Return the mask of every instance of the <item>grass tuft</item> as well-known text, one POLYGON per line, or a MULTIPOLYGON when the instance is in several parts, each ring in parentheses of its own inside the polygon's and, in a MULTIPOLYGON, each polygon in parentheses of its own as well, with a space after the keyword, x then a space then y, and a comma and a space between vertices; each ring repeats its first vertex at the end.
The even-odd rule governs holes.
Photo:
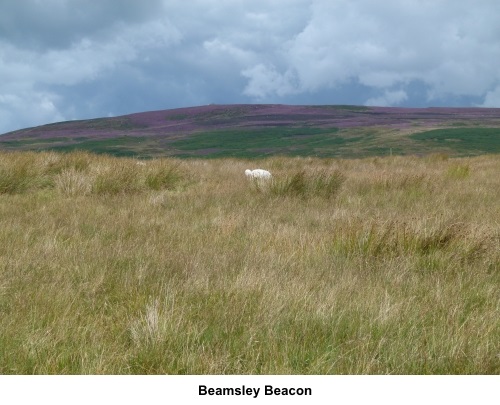
POLYGON ((152 165, 149 169, 146 174, 146 178, 145 183, 148 188, 156 191, 164 189, 174 189, 178 184, 181 179, 181 175, 178 170, 178 166, 168 163, 163 160, 161 160, 158 164, 152 165))
POLYGON ((469 177, 470 175, 470 166, 466 164, 455 164, 451 166, 450 166, 447 171, 447 176, 453 179, 464 179, 469 177))
POLYGON ((55 177, 55 189, 64 195, 73 197, 79 195, 83 196, 88 195, 92 191, 92 187, 91 180, 89 175, 77 170, 73 168, 64 170, 55 177))
POLYGON ((309 173, 304 170, 300 170, 293 174, 284 176, 273 181, 270 189, 272 194, 278 196, 290 196, 306 198, 313 197, 331 198, 337 195, 346 178, 344 174, 337 170, 332 172, 327 172, 324 170, 319 170, 309 173))
POLYGON ((30 190, 50 187, 52 184, 50 177, 35 163, 33 159, 36 154, 30 153, 24 154, 5 154, 5 158, 0 160, 0 194, 17 194, 26 192, 30 190))

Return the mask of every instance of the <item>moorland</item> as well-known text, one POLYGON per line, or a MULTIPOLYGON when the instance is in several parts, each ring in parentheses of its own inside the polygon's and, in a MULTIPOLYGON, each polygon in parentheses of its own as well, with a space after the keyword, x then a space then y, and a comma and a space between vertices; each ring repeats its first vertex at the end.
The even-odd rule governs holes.
POLYGON ((453 157, 477 156, 487 153, 500 153, 500 109, 490 108, 404 108, 349 106, 235 105, 209 105, 205 106, 145 112, 117 117, 62 122, 18 130, 0 136, 0 150, 72 151, 83 150, 111 155, 141 158, 176 157, 185 158, 262 158, 275 156, 337 158, 360 158, 391 155, 422 156, 434 153, 443 153, 453 157))
MULTIPOLYGON (((500 156, 470 145, 471 139, 450 141, 457 132, 427 137, 424 130, 400 143, 387 141, 385 148, 427 141, 440 153, 403 156, 373 156, 355 159, 290 156, 199 158, 192 137, 179 137, 177 149, 190 154, 190 159, 117 157, 87 152, 9 151, 0 154, 0 374, 500 374, 500 156), (244 177, 245 168, 265 167, 274 174, 271 182, 251 182, 244 177), (466 156, 452 158, 468 141, 466 156)), ((290 131, 290 145, 278 140, 269 148, 293 147, 317 150, 310 144, 295 144, 297 137, 313 138, 327 150, 348 146, 328 140, 320 126, 303 135, 290 131)), ((1 139, 5 148, 29 147, 35 137, 29 131, 1 139)), ((74 137, 57 124, 49 137, 74 137)), ((492 139, 489 130, 481 129, 488 142, 492 139)), ((37 138, 35 149, 45 141, 37 138)), ((95 127, 109 123, 97 121, 95 127)))

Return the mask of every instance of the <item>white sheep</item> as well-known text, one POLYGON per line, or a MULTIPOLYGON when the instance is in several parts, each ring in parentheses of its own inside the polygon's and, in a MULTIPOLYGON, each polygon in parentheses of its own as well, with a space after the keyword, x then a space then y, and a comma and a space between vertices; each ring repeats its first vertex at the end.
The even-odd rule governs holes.
POLYGON ((268 171, 261 169, 257 169, 251 170, 247 169, 246 171, 245 169, 245 175, 250 179, 271 179, 272 177, 271 173, 268 171))

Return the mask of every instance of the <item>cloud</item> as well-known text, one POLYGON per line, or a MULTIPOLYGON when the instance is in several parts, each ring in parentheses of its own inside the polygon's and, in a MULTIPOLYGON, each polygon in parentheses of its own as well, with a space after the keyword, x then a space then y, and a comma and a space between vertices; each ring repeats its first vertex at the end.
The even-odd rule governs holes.
POLYGON ((250 2, 242 0, 150 0, 143 2, 132 0, 104 0, 97 2, 82 0, 5 0, 0 3, 0 112, 0 133, 26 125, 38 125, 52 120, 123 114, 140 110, 171 108, 204 103, 236 103, 249 102, 379 104, 408 106, 443 105, 500 105, 498 94, 500 74, 495 62, 500 59, 500 1, 482 0, 471 5, 467 0, 388 0, 381 2, 366 0, 257 0, 250 2))
POLYGON ((386 90, 383 95, 373 98, 368 99, 364 104, 368 106, 393 106, 398 105, 408 99, 408 96, 406 92, 402 90, 398 90, 392 91, 386 90))
POLYGON ((499 108, 500 106, 500 85, 498 85, 494 90, 490 91, 487 92, 484 98, 484 102, 479 106, 481 107, 490 107, 499 108))
POLYGON ((10 129, 15 121, 14 117, 24 116, 17 121, 35 125, 56 120, 72 119, 78 116, 77 109, 70 110, 65 106, 69 102, 64 98, 71 98, 71 88, 83 83, 94 83, 101 78, 111 74, 117 69, 140 59, 147 60, 148 54, 165 49, 180 42, 182 36, 169 21, 159 19, 128 26, 123 23, 116 23, 113 36, 98 38, 92 35, 85 36, 63 48, 48 46, 42 49, 38 47, 22 47, 0 40, 0 75, 3 79, 0 89, 2 116, 7 118, 0 126, 10 129), (29 117, 25 117, 28 111, 29 117))
POLYGON ((493 9, 500 10, 497 2, 480 2, 472 13, 467 2, 393 1, 378 2, 341 0, 336 2, 318 1, 312 4, 312 18, 302 32, 291 42, 286 59, 287 68, 296 71, 299 79, 299 88, 303 91, 314 91, 325 86, 332 88, 354 79, 367 86, 386 89, 398 85, 404 85, 416 80, 428 85, 431 90, 428 95, 429 100, 449 95, 483 95, 498 79, 498 70, 492 61, 500 58, 500 31, 494 21, 493 9))
POLYGON ((15 82, 71 85, 84 80, 92 80, 101 72, 127 62, 137 59, 141 53, 159 48, 163 49, 180 41, 181 37, 179 32, 167 21, 161 21, 157 20, 134 26, 117 25, 114 36, 105 40, 99 40, 83 37, 79 40, 70 44, 67 48, 61 49, 48 47, 42 51, 15 47, 10 44, 0 41, 0 52, 2 56, 0 64, 0 72, 5 81, 15 85, 15 82))
POLYGON ((54 94, 41 92, 35 92, 31 91, 28 93, 6 94, 0 95, 0 120, 5 127, 20 128, 30 126, 35 122, 40 124, 58 121, 62 121, 64 118, 55 106, 58 96, 54 94))
POLYGON ((251 68, 247 69, 242 72, 243 76, 250 80, 244 90, 244 94, 260 99, 264 99, 270 95, 275 94, 279 96, 284 96, 298 92, 294 83, 294 75, 289 71, 280 74, 273 65, 266 66, 262 64, 259 64, 251 68))
POLYGON ((150 21, 163 11, 162 0, 148 0, 147 4, 139 4, 134 0, 103 0, 92 2, 85 0, 3 0, 0 6, 0 38, 7 38, 9 42, 20 48, 42 51, 47 48, 66 49, 74 42, 78 42, 82 37, 92 37, 96 39, 105 39, 114 36, 116 25, 132 25, 144 23, 150 21))

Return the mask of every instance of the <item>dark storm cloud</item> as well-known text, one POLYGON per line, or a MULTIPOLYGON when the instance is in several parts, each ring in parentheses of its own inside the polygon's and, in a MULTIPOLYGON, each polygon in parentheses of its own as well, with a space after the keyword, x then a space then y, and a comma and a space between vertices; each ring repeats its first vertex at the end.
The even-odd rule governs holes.
POLYGON ((34 48, 38 49, 55 48, 64 48, 83 37, 94 37, 110 35, 117 24, 136 24, 155 17, 162 8, 162 0, 147 0, 143 1, 129 0, 102 0, 98 1, 80 0, 63 1, 59 0, 2 0, 0 18, 0 38, 8 38, 9 42, 23 48, 34 48))

